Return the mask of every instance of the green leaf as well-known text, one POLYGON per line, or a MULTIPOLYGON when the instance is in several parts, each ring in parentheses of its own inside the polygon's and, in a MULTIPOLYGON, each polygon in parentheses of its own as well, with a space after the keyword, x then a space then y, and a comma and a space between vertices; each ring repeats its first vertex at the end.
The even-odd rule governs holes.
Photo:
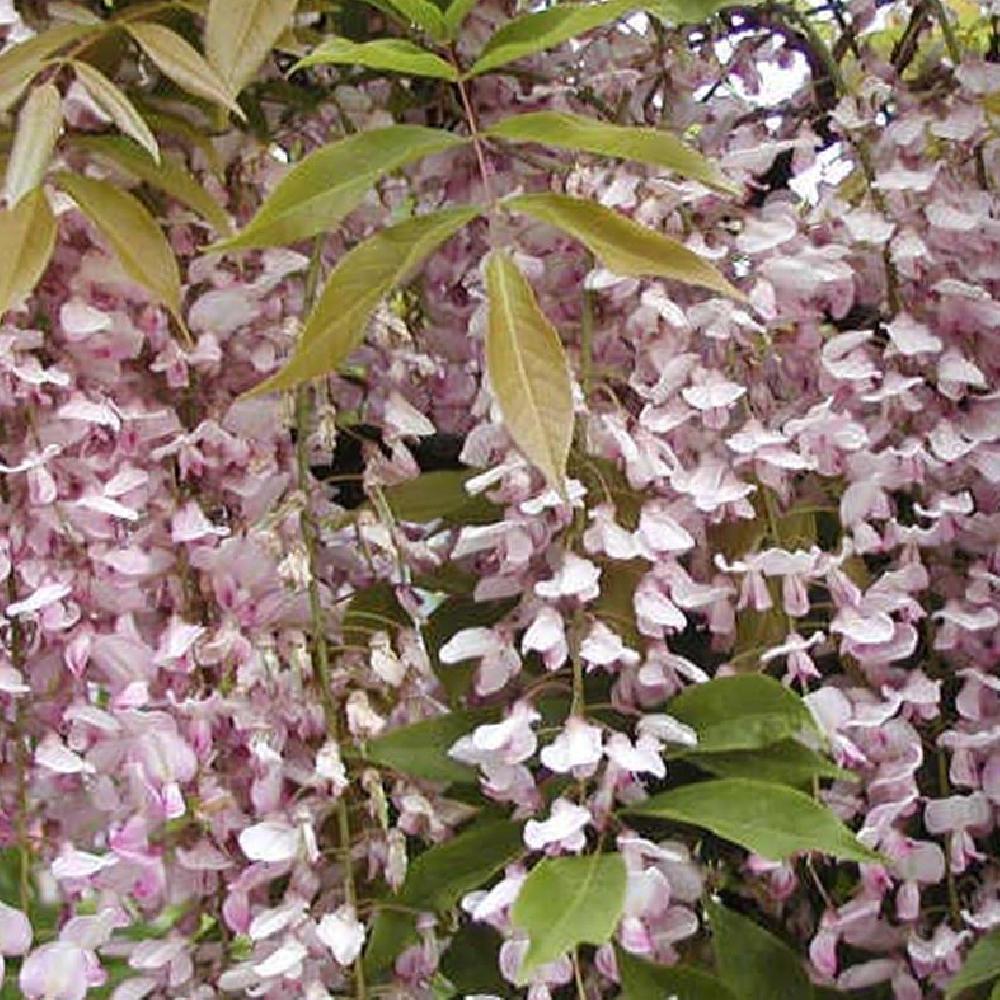
POLYGON ((716 977, 700 969, 685 965, 664 966, 645 961, 616 946, 616 961, 622 984, 621 1000, 659 1000, 674 996, 679 1000, 736 1000, 734 994, 716 977))
POLYGON ((289 388, 314 378, 335 372, 362 341, 368 320, 381 299, 413 272, 432 251, 482 212, 478 207, 457 207, 414 218, 382 231, 356 247, 343 258, 328 280, 320 298, 308 319, 292 357, 278 373, 251 390, 251 395, 289 388))
POLYGON ((416 915, 401 909, 394 909, 390 906, 378 906, 372 923, 363 959, 363 966, 366 978, 373 979, 390 966, 397 956, 407 947, 419 941, 416 925, 416 915))
POLYGON ((373 69, 396 72, 404 75, 427 77, 453 81, 458 79, 457 71, 450 63, 405 39, 380 39, 363 43, 357 43, 341 38, 330 38, 296 64, 292 71, 317 65, 334 64, 357 65, 373 69))
POLYGON ((798 956, 785 944, 751 920, 710 900, 706 905, 712 929, 714 954, 721 978, 739 1000, 808 1000, 812 995, 812 985, 798 956))
POLYGON ((346 608, 342 629, 344 641, 350 644, 367 646, 370 636, 375 632, 393 631, 398 627, 409 627, 413 625, 412 619, 399 602, 393 587, 388 582, 379 582, 363 590, 357 591, 346 608))
POLYGON ((298 0, 210 0, 206 19, 205 36, 206 55, 228 94, 237 95, 253 77, 293 18, 298 0))
POLYGON ((510 987, 499 971, 499 952, 503 939, 497 931, 485 923, 470 922, 462 926, 452 938, 440 962, 440 969, 463 997, 486 994, 498 997, 508 996, 510 987))
POLYGON ((420 27, 435 40, 440 41, 444 40, 446 33, 445 23, 440 10, 432 3, 427 0, 389 0, 390 5, 398 11, 410 22, 420 27))
POLYGON ((784 740, 763 748, 715 753, 700 754, 696 752, 685 754, 685 759, 718 776, 728 778, 749 778, 808 789, 815 778, 829 778, 844 780, 858 780, 855 774, 837 767, 832 761, 794 740, 784 740))
POLYGON ((500 713, 496 708, 452 712, 390 731, 366 744, 366 759, 412 777, 433 781, 475 783, 476 770, 450 758, 447 752, 459 738, 470 733, 479 725, 496 721, 500 713))
POLYGON ((479 0, 453 0, 445 10, 443 16, 447 39, 452 40, 457 37, 464 21, 468 15, 477 4, 479 0))
POLYGON ((112 120, 121 132, 132 139, 149 154, 156 163, 160 163, 160 154, 157 141, 146 122, 126 95, 99 71, 87 63, 72 60, 71 64, 78 79, 96 103, 112 120))
POLYGON ((115 136, 87 136, 77 138, 74 144, 126 171, 138 179, 160 189, 204 218, 218 231, 227 232, 231 230, 229 218, 222 207, 196 179, 181 166, 168 159, 161 159, 158 164, 140 147, 127 138, 115 136))
POLYGON ((1000 977, 1000 929, 995 929, 980 939, 969 952, 961 968, 948 985, 945 994, 946 1000, 955 1000, 964 990, 1000 977))
POLYGON ((521 824, 505 820, 488 820, 473 825, 453 838, 436 845, 416 857, 410 864, 404 884, 400 891, 400 902, 418 909, 445 912, 454 907, 465 894, 486 884, 506 865, 525 852, 521 824))
POLYGON ((53 83, 47 83, 33 89, 22 107, 6 172, 5 191, 8 205, 15 206, 26 194, 35 189, 41 184, 47 171, 62 124, 61 95, 53 83))
POLYGON ((540 469, 550 486, 564 493, 566 465, 573 433, 573 394, 568 362, 558 335, 538 305, 531 287, 507 252, 495 251, 490 255, 486 267, 486 285, 489 307, 486 341, 486 368, 493 394, 499 406, 507 429, 515 443, 530 461, 540 469))
POLYGON ((215 250, 256 248, 297 242, 333 228, 362 202, 375 182, 389 172, 427 156, 462 145, 466 140, 443 131, 415 126, 400 125, 360 133, 323 147, 310 154, 284 177, 243 231, 233 238, 209 248, 215 250))
POLYGON ((442 664, 439 657, 440 650, 451 637, 462 629, 477 627, 490 627, 503 619, 517 605, 517 600, 512 598, 507 600, 478 602, 467 596, 451 596, 440 604, 429 617, 423 629, 424 642, 434 670, 448 694, 450 703, 454 704, 467 694, 473 678, 478 670, 478 663, 474 660, 467 660, 460 663, 442 664))
POLYGON ((705 754, 725 751, 755 749, 786 740, 808 730, 816 730, 813 716, 801 698, 776 680, 765 675, 749 674, 717 678, 706 683, 689 686, 670 701, 667 709, 671 715, 695 729, 699 739, 694 752, 705 754))
POLYGON ((63 47, 98 33, 102 28, 89 25, 65 24, 48 28, 34 37, 11 47, 0 56, 0 111, 5 111, 16 102, 29 82, 43 67, 47 59, 63 47))
POLYGON ((679 242, 655 232, 596 202, 550 193, 517 196, 505 199, 503 203, 507 208, 527 215, 564 231, 586 245, 608 269, 621 276, 665 278, 711 289, 741 300, 746 298, 710 264, 679 242))
POLYGON ((32 291, 46 269, 54 248, 57 230, 57 225, 43 189, 37 188, 22 199, 14 209, 0 209, 0 244, 8 248, 5 266, 0 269, 0 318, 13 305, 32 291))
POLYGON ((528 934, 529 946, 518 973, 519 984, 523 985, 535 969, 555 960, 581 943, 600 945, 610 938, 621 916, 625 900, 627 876, 624 860, 615 853, 544 859, 534 867, 522 885, 511 911, 512 924, 528 934))
MULTIPOLYGON (((645 0, 642 4, 643 9, 668 24, 676 26, 705 23, 721 10, 734 6, 734 0, 645 0)), ((750 6, 755 5, 755 0, 751 0, 750 6)))
POLYGON ((649 570, 649 563, 640 559, 626 560, 597 560, 602 568, 600 593, 591 606, 593 613, 610 628, 621 637, 624 643, 635 650, 643 650, 645 640, 639 632, 635 612, 634 597, 639 583, 649 570))
POLYGON ((56 177, 57 184, 67 192, 96 227, 114 251, 128 276, 165 305, 182 327, 181 306, 181 281, 175 257, 160 228, 137 199, 109 182, 61 171, 56 177))
POLYGON ((465 489, 465 483, 478 473, 468 470, 438 470, 424 473, 413 479, 383 489, 384 496, 396 520, 422 523, 438 519, 457 525, 479 525, 491 523, 501 518, 503 510, 480 495, 470 495, 465 489))
POLYGON ((580 150, 604 156, 618 157, 664 168, 728 192, 738 193, 739 189, 726 179, 713 162, 666 131, 648 128, 622 127, 582 116, 563 112, 541 111, 509 117, 483 131, 485 135, 516 143, 538 143, 565 149, 580 150))
POLYGON ((162 73, 187 92, 227 108, 241 119, 245 117, 226 84, 200 54, 183 38, 173 31, 159 24, 142 22, 129 22, 124 26, 143 51, 162 73))
POLYGON ((600 3, 559 4, 542 11, 525 14, 505 23, 489 40, 469 72, 468 76, 475 76, 497 68, 517 59, 558 46, 581 34, 624 17, 642 5, 636 0, 608 0, 600 3))
POLYGON ((748 779, 721 779, 685 785, 657 795, 637 805, 626 809, 626 813, 669 820, 704 828, 768 859, 780 860, 800 852, 817 851, 842 859, 863 862, 879 861, 879 855, 862 845, 831 810, 799 791, 779 785, 748 779))

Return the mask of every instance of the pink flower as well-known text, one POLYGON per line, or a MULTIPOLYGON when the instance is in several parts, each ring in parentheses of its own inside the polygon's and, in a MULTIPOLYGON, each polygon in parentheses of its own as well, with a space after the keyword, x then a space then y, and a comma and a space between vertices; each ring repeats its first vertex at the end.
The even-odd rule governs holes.
POLYGON ((566 852, 578 853, 586 845, 585 829, 592 821, 590 810, 560 797, 553 802, 549 819, 544 821, 528 820, 524 829, 524 842, 531 850, 543 850, 551 854, 566 852))

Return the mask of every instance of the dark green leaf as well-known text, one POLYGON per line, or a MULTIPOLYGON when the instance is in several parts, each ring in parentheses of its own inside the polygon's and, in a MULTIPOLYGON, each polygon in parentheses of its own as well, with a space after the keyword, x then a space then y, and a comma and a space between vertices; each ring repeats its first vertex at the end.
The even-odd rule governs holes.
POLYGON ((499 950, 503 940, 499 933, 487 924, 470 922, 462 926, 452 938, 441 960, 440 969, 463 997, 486 994, 498 997, 508 996, 510 988, 499 971, 499 950))
POLYGON ((736 750, 755 749, 786 740, 816 727, 812 714, 799 696, 774 679, 764 675, 750 674, 717 678, 702 684, 691 685, 670 701, 668 709, 671 715, 695 729, 699 739, 695 752, 702 754, 736 750))
POLYGON ((799 791, 780 785, 748 779, 723 779, 685 785, 657 795, 624 811, 629 814, 660 818, 707 829, 769 859, 779 860, 801 852, 816 851, 846 860, 865 862, 879 861, 879 856, 859 842, 831 810, 799 791))
POLYGON ((376 181, 387 173, 427 156, 462 145, 465 140, 440 130, 408 125, 399 125, 360 133, 322 147, 308 155, 284 177, 245 228, 234 237, 213 246, 213 250, 246 249, 293 243, 332 229, 362 202, 376 181))
POLYGON ((553 6, 545 10, 525 14, 505 23, 489 40, 469 72, 473 76, 498 68, 517 59, 552 48, 593 29, 618 20, 642 5, 636 0, 607 0, 600 3, 566 3, 553 6))
POLYGON ((378 70, 395 72, 408 76, 419 76, 454 81, 459 77, 455 68, 448 62, 405 39, 386 38, 363 43, 357 43, 341 38, 331 38, 324 42, 295 65, 294 70, 320 65, 355 65, 378 70))
POLYGON ((472 732, 480 724, 496 721, 500 711, 494 709, 480 709, 450 713, 393 730, 366 743, 366 759, 412 777, 431 781, 472 783, 476 781, 476 770, 449 757, 447 752, 459 738, 472 732))
POLYGON ((858 780, 855 774, 837 767, 832 761, 794 740, 785 740, 759 749, 700 754, 696 752, 685 754, 685 758, 705 770, 724 778, 749 778, 808 789, 816 778, 829 778, 841 780, 858 780))
POLYGON ((720 977, 739 1000, 811 1000, 812 986, 801 961, 789 947, 751 920, 719 904, 710 901, 707 906, 713 937, 713 946, 720 977))
POLYGON ((645 277, 660 277, 710 289, 741 300, 745 297, 721 275, 711 264, 677 241, 636 223, 623 215, 596 202, 553 193, 514 196, 506 199, 502 203, 512 211, 522 213, 562 230, 584 244, 610 270, 620 276, 645 277))
POLYGON ((592 854, 578 857, 564 857, 543 860, 532 870, 522 886, 511 910, 511 917, 515 926, 528 934, 529 946, 517 975, 521 984, 529 980, 532 972, 582 943, 600 945, 611 937, 624 907, 627 877, 625 862, 618 854, 592 854))
MULTIPOLYGON (((622 985, 621 1000, 662 1000, 666 997, 675 997, 679 1000, 736 1000, 734 994, 716 977, 700 969, 684 965, 662 966, 641 959, 616 946, 616 961, 622 985)), ((764 1000, 762 996, 756 1000, 764 1000)))
POLYGON ((469 495, 464 484, 478 472, 467 470, 438 470, 423 473, 416 478, 383 489, 384 496, 395 518, 401 521, 422 523, 442 518, 451 525, 479 525, 491 523, 501 518, 503 511, 480 495, 469 495))
POLYGON ((378 907, 371 927, 363 959, 363 967, 367 979, 375 979, 385 970, 390 967, 398 955, 406 948, 419 940, 416 925, 416 915, 403 909, 393 909, 390 905, 378 907))
POLYGON ((392 586, 385 582, 379 582, 356 593, 351 599, 346 609, 343 625, 344 641, 349 644, 367 646, 373 633, 378 632, 392 632, 398 627, 413 627, 412 619, 399 602, 392 586))
POLYGON ((969 952, 964 963, 946 989, 946 1000, 951 1000, 958 997, 962 991, 979 984, 988 982, 1000 977, 1000 929, 996 929, 980 939, 969 952))
POLYGON ((540 111, 509 117, 485 130, 486 135, 517 143, 535 143, 632 160, 664 168, 732 193, 738 193, 739 189, 726 179, 713 162, 666 131, 651 128, 623 127, 566 112, 540 111))
POLYGON ((650 568, 650 564, 637 558, 626 562, 619 560, 598 560, 602 566, 601 587, 600 594, 591 606, 596 616, 621 637, 626 645, 637 651, 642 649, 644 641, 638 630, 635 613, 634 597, 638 584, 650 568))
POLYGON ((423 629, 424 641, 434 669, 453 704, 467 692, 473 676, 478 668, 478 662, 473 660, 455 664, 441 664, 439 657, 440 649, 460 630, 477 627, 491 627, 504 618, 518 604, 516 599, 497 601, 478 602, 464 595, 449 596, 429 617, 423 629))
POLYGON ((450 840, 436 845, 419 855, 411 862, 400 895, 401 902, 418 909, 445 912, 454 906, 466 893, 486 885, 496 873, 526 850, 522 841, 521 824, 503 820, 488 820, 469 827, 450 840))

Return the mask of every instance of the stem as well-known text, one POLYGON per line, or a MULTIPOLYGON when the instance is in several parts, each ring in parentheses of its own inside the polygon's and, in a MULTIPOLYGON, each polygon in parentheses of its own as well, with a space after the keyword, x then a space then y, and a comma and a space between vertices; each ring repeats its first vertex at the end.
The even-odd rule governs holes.
MULTIPOLYGON (((944 851, 945 867, 945 874, 948 897, 948 908, 951 926, 955 929, 962 927, 961 907, 951 863, 950 852, 946 846, 944 851)), ((946 754, 940 748, 937 752, 939 794, 945 798, 949 796, 952 790, 950 785, 946 754)))
POLYGON ((582 314, 581 318, 580 367, 581 386, 585 403, 589 400, 593 371, 593 352, 594 310, 595 296, 593 291, 585 288, 583 294, 582 314))
POLYGON ((959 67, 961 60, 961 48, 945 8, 941 0, 929 0, 929 6, 933 9, 934 14, 940 25, 949 57, 955 69, 959 67))
MULTIPOLYGON (((31 884, 30 880, 31 858, 28 831, 28 802, 27 771, 29 764, 24 737, 21 731, 19 703, 15 698, 13 732, 17 772, 17 814, 15 823, 18 849, 18 880, 20 909, 26 913, 29 909, 31 898, 31 884)), ((18 672, 23 674, 25 663, 24 639, 20 620, 16 616, 11 619, 9 648, 11 663, 18 672)), ((11 565, 6 584, 7 605, 17 602, 17 575, 11 538, 9 534, 9 561, 11 565)), ((0 500, 8 510, 12 509, 8 478, 0 475, 0 500)))
MULTIPOLYGON (((807 16, 790 6, 780 8, 788 18, 796 23, 821 61, 840 98, 850 94, 840 67, 826 43, 815 29, 807 16)), ((883 215, 887 214, 887 206, 881 191, 874 187, 875 173, 870 146, 862 135, 847 138, 855 150, 866 179, 870 195, 875 206, 883 215)), ((899 277, 891 257, 890 246, 888 240, 883 247, 883 264, 886 280, 886 298, 889 312, 892 317, 899 312, 901 305, 899 297, 899 277)), ((939 4, 941 0, 933 0, 939 4)))
POLYGON ((467 87, 453 47, 450 57, 458 75, 456 83, 470 135, 475 151, 485 194, 490 207, 496 206, 497 199, 492 187, 483 140, 478 127, 478 120, 471 102, 467 87))
POLYGON ((586 1000, 586 991, 583 981, 581 968, 578 951, 574 948, 572 955, 575 982, 578 1000, 586 1000))
MULTIPOLYGON (((297 388, 295 410, 296 432, 296 460, 298 487, 305 498, 299 516, 300 533, 307 554, 311 644, 312 677, 323 705, 328 737, 338 743, 338 713, 332 690, 330 666, 330 645, 328 641, 319 583, 317 554, 319 534, 310 505, 311 480, 308 443, 313 398, 309 385, 297 388)), ((343 885, 345 902, 357 912, 357 897, 351 853, 351 837, 346 792, 337 799, 336 810, 338 833, 344 868, 343 885)), ((303 297, 303 313, 308 313, 315 298, 321 272, 323 236, 315 239, 303 297)), ((353 964, 356 999, 366 1000, 367 996, 362 960, 360 954, 353 964)))

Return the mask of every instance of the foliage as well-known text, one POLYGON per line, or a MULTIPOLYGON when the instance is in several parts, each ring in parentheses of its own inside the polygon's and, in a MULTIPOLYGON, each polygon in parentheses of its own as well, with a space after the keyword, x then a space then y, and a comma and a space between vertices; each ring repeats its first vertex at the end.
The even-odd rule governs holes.
POLYGON ((0 711, 0 990, 38 1000, 208 995, 588 998, 957 997, 998 991, 996 809, 1000 799, 1000 569, 998 380, 1000 24, 996 9, 970 2, 731 3, 726 0, 365 0, 39 0, 0 6, 4 269, 0 269, 0 711))

